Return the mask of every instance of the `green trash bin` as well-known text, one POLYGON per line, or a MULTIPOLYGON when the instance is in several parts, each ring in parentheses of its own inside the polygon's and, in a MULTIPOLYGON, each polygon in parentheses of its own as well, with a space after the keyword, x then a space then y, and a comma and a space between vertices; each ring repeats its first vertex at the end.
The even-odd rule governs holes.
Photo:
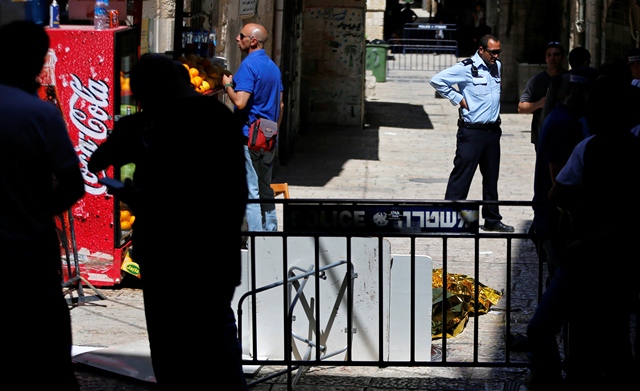
POLYGON ((366 46, 366 70, 371 70, 377 82, 386 82, 387 61, 387 57, 388 45, 384 44, 370 44, 366 46))

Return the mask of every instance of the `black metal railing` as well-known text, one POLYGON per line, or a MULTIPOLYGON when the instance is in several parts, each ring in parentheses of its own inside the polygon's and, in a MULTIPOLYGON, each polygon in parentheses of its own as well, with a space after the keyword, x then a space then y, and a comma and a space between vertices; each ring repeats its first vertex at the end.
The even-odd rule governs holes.
MULTIPOLYGON (((300 367, 325 366, 354 366, 517 367, 527 367, 526 353, 510 351, 509 344, 515 334, 522 333, 542 293, 545 270, 538 260, 534 243, 537 238, 527 230, 531 220, 524 219, 514 233, 485 232, 481 228, 479 215, 483 204, 499 204, 502 214, 531 215, 531 202, 509 201, 493 202, 471 201, 357 200, 290 200, 274 200, 282 209, 283 230, 278 232, 245 232, 250 242, 245 254, 243 285, 236 290, 238 328, 245 355, 244 365, 285 366, 282 371, 270 377, 288 373, 290 390, 298 379, 291 376, 300 367), (458 333, 449 330, 434 339, 432 329, 435 317, 442 318, 442 326, 447 325, 456 314, 448 300, 439 306, 439 314, 432 313, 434 292, 432 282, 434 269, 446 276, 456 275, 473 288, 468 315, 458 325, 458 333), (499 301, 483 314, 481 294, 484 287, 499 293, 499 301)), ((442 298, 448 298, 458 293, 447 284, 442 284, 442 298)))
POLYGON ((456 38, 456 32, 455 25, 423 23, 411 23, 404 26, 402 38, 392 38, 388 40, 389 52, 387 60, 387 73, 393 77, 393 70, 402 71, 439 71, 455 64, 458 60, 458 42, 456 38))

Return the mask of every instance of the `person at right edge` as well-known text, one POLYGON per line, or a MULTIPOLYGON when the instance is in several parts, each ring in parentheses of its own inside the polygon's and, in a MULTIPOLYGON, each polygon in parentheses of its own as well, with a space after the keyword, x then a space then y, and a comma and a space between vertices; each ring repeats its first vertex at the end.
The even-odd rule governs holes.
POLYGON ((71 318, 68 305, 63 294, 61 248, 54 217, 67 212, 84 194, 84 184, 79 161, 60 111, 55 105, 39 98, 37 77, 41 72, 50 44, 49 38, 43 27, 27 21, 16 21, 0 27, 0 261, 3 265, 0 274, 6 304, 0 324, 4 359, 0 369, 0 390, 80 390, 72 363, 72 335, 71 318), (15 66, 14 58, 20 58, 20 66, 15 66))
MULTIPOLYGON (((456 64, 432 77, 430 83, 440 95, 450 100, 453 105, 460 105, 454 167, 449 178, 445 195, 446 200, 466 200, 478 164, 483 177, 482 192, 484 201, 497 201, 500 158, 500 140, 502 132, 500 126, 501 71, 502 65, 499 59, 501 51, 500 41, 492 35, 486 35, 481 38, 477 52, 470 58, 456 64), (454 89, 454 85, 458 85, 458 90, 454 89)), ((504 224, 497 204, 488 204, 481 207, 485 231, 514 232, 514 227, 504 224)))
MULTIPOLYGON (((222 81, 227 95, 234 106, 236 115, 243 120, 243 141, 246 164, 246 175, 249 192, 249 200, 274 200, 274 193, 271 184, 274 161, 276 155, 277 147, 270 151, 258 151, 250 150, 247 144, 250 124, 260 117, 276 122, 280 128, 284 107, 283 94, 283 88, 280 69, 267 55, 264 49, 268 36, 266 29, 262 25, 251 23, 244 26, 236 38, 239 49, 247 55, 234 75, 224 74, 222 81)), ((245 216, 248 231, 276 231, 278 227, 275 203, 256 203, 248 202, 245 216)))
POLYGON ((640 179, 640 140, 630 131, 635 122, 634 115, 639 102, 631 96, 625 71, 616 65, 606 71, 604 63, 587 101, 587 117, 591 134, 576 145, 549 192, 549 200, 571 218, 563 232, 569 244, 563 249, 559 264, 527 327, 527 333, 530 343, 530 373, 527 379, 527 390, 575 390, 590 389, 609 390, 638 389, 636 366, 632 356, 630 313, 638 299, 639 289, 636 276, 640 273, 640 256, 637 249, 637 239, 640 234, 640 227, 632 216, 640 191, 637 184, 640 179), (562 361, 557 336, 565 322, 568 322, 568 345, 562 361), (605 338, 597 353, 604 359, 594 359, 594 338, 605 338), (596 216, 594 209, 602 208, 608 211, 607 216, 596 216))

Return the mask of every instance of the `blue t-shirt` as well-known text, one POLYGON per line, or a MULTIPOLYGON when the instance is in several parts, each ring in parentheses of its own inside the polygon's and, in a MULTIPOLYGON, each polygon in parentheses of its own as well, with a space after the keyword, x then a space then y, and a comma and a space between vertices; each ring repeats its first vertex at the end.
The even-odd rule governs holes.
POLYGON ((280 95, 283 90, 280 68, 268 57, 262 48, 249 54, 242 62, 233 78, 235 92, 242 91, 252 93, 246 107, 242 110, 243 114, 248 115, 248 120, 243 127, 243 135, 248 137, 249 125, 258 118, 264 118, 277 122, 279 116, 280 102, 280 95))
POLYGON ((549 164, 553 163, 558 166, 564 166, 575 147, 584 137, 583 123, 580 118, 576 118, 565 104, 560 103, 551 112, 542 125, 537 143, 537 148, 534 178, 534 194, 533 201, 540 204, 533 205, 534 215, 534 224, 536 233, 545 235, 554 234, 558 226, 559 212, 557 208, 549 203, 548 194, 553 184, 549 164))

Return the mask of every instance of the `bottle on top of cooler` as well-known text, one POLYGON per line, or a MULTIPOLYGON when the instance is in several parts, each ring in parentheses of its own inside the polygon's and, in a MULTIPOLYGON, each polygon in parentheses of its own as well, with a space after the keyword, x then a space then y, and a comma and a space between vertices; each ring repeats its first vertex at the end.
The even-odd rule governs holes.
POLYGON ((53 0, 50 6, 49 11, 50 9, 49 16, 50 16, 49 23, 49 27, 52 28, 60 28, 60 17, 59 12, 60 10, 59 5, 56 0, 53 0))
POLYGON ((96 0, 94 10, 94 28, 97 30, 102 30, 109 29, 109 11, 108 13, 109 5, 109 0, 96 0))

